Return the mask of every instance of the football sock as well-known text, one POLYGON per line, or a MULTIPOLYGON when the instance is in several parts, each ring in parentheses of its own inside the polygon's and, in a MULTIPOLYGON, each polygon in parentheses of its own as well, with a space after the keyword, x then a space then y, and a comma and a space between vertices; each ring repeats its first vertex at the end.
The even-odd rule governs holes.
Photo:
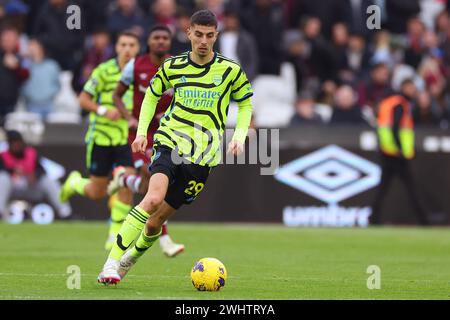
POLYGON ((163 226, 162 224, 161 236, 164 236, 168 234, 167 224, 167 220, 166 222, 164 222, 163 226))
POLYGON ((134 193, 139 193, 139 189, 142 179, 140 176, 134 175, 130 175, 124 174, 120 179, 119 181, 121 186, 129 189, 134 193))
POLYGON ((161 234, 161 230, 158 234, 154 235, 147 235, 146 232, 146 228, 143 229, 141 233, 133 248, 131 249, 130 253, 134 258, 138 258, 142 256, 154 243, 160 236, 161 234))
POLYGON ((74 190, 80 195, 84 196, 85 195, 85 191, 84 190, 87 184, 88 185, 90 183, 90 179, 80 177, 82 178, 77 179, 72 182, 71 183, 71 188, 74 190))
POLYGON ((113 203, 111 209, 111 222, 109 230, 109 235, 117 235, 120 229, 122 224, 127 216, 128 212, 131 210, 131 206, 116 199, 113 203))
POLYGON ((130 210, 130 211, 122 225, 117 236, 116 242, 114 244, 108 257, 115 260, 119 260, 126 251, 131 246, 133 242, 139 235, 142 231, 147 220, 150 215, 138 206, 136 206, 130 210))

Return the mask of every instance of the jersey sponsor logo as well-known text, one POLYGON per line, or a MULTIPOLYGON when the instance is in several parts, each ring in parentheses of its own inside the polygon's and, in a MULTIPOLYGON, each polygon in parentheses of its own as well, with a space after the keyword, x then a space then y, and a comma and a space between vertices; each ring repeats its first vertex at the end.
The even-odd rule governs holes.
POLYGON ((182 105, 186 107, 205 108, 210 108, 214 107, 215 103, 219 100, 221 96, 221 92, 218 92, 210 90, 191 89, 177 88, 176 92, 180 101, 182 105))

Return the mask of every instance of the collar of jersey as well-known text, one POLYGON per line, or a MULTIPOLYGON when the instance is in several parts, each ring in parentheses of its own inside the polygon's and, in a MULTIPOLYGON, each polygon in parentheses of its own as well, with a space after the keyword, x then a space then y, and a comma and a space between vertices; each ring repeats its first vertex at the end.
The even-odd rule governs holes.
POLYGON ((189 64, 190 64, 197 68, 205 68, 211 65, 215 62, 217 56, 217 52, 214 51, 214 55, 212 60, 209 62, 203 65, 200 65, 191 60, 190 55, 191 51, 188 51, 187 56, 189 64))

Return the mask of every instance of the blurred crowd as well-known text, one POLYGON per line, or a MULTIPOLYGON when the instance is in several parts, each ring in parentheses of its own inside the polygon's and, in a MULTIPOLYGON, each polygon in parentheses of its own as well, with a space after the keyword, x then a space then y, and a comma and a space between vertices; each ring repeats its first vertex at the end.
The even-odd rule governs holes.
POLYGON ((23 101, 27 111, 39 114, 45 119, 54 109, 54 100, 61 88, 60 75, 63 70, 72 73, 71 86, 75 93, 79 92, 95 66, 114 55, 113 45, 116 35, 122 30, 131 30, 141 37, 143 52, 146 47, 146 35, 150 27, 156 23, 168 25, 173 33, 172 55, 191 49, 185 32, 191 14, 197 9, 208 8, 216 14, 220 23, 220 37, 215 49, 240 63, 251 81, 259 78, 280 76, 282 66, 288 63, 294 74, 295 99, 291 103, 291 111, 285 125, 322 124, 372 124, 378 103, 389 94, 396 92, 404 79, 412 77, 420 91, 413 108, 416 125, 448 129, 450 120, 450 1, 442 0, 183 0, 0 0, 0 124, 5 116, 15 110, 19 100, 23 101), (68 18, 67 6, 77 4, 81 10, 81 29, 70 29, 65 26, 68 18), (381 28, 369 29, 367 7, 376 4, 381 15, 373 21, 379 20, 381 28))

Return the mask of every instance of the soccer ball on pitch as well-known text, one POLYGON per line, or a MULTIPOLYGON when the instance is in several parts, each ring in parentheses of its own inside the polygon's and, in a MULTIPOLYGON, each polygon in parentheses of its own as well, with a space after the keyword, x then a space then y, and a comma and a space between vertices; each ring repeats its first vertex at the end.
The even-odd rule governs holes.
POLYGON ((224 286, 227 278, 227 272, 225 267, 222 262, 215 258, 203 258, 196 262, 191 272, 191 279, 194 286, 196 288, 200 291, 217 291, 224 286))

